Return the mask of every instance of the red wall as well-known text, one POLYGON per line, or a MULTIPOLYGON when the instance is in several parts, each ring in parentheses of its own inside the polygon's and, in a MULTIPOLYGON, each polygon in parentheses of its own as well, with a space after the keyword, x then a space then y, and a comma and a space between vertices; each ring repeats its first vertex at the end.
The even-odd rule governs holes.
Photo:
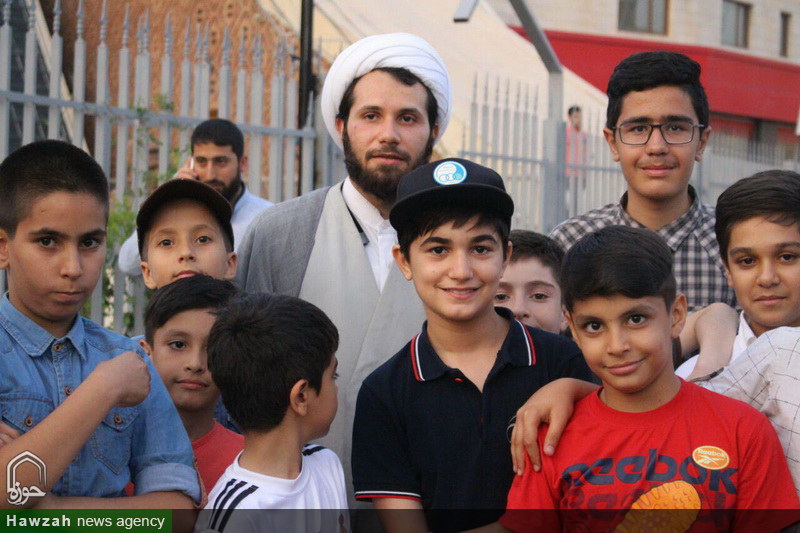
MULTIPOLYGON (((615 65, 632 53, 653 50, 664 49, 686 54, 700 64, 702 69, 701 80, 708 95, 710 107, 713 112, 795 124, 800 106, 800 65, 765 59, 714 48, 564 32, 546 31, 552 46, 563 64, 604 92, 610 75, 615 65)), ((524 31, 516 26, 514 30, 524 36, 524 31)))

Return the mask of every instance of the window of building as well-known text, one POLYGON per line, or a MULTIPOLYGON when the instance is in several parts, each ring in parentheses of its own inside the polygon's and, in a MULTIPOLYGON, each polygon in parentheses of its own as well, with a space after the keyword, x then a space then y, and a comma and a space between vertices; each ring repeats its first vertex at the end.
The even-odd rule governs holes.
POLYGON ((722 44, 726 45, 746 48, 748 46, 750 10, 750 5, 732 0, 723 0, 722 40, 722 44))
POLYGON ((789 34, 790 30, 791 14, 786 12, 781 12, 780 49, 780 55, 783 57, 788 57, 789 53, 789 34))
POLYGON ((667 0, 619 0, 619 10, 618 29, 622 30, 664 34, 666 34, 667 28, 667 9, 668 5, 667 0))

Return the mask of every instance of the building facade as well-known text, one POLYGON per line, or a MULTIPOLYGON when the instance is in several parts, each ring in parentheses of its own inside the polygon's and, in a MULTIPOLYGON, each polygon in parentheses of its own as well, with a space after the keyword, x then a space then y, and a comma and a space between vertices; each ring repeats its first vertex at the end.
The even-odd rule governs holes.
MULTIPOLYGON (((702 79, 708 93, 712 113, 711 124, 716 131, 756 141, 796 146, 795 130, 800 106, 800 15, 800 3, 795 0, 592 0, 526 0, 533 14, 545 30, 558 56, 565 65, 603 91, 614 66, 626 56, 639 51, 663 49, 684 53, 700 63, 703 70, 702 79)), ((490 0, 491 4, 505 22, 514 27, 520 25, 507 0, 490 0)))

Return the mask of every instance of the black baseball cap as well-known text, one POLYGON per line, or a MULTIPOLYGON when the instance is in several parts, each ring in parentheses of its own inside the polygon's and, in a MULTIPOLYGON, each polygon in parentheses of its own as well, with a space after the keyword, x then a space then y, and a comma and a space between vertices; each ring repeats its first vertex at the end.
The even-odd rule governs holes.
POLYGON ((397 200, 390 213, 390 223, 398 231, 407 225, 414 215, 422 209, 434 206, 459 205, 474 207, 476 212, 491 211, 503 218, 510 227, 514 206, 512 198, 506 191, 503 180, 499 174, 492 169, 467 160, 456 158, 448 158, 421 166, 402 177, 397 188, 397 200))
POLYGON ((139 252, 141 257, 144 247, 145 239, 152 226, 153 220, 162 207, 177 200, 188 199, 201 203, 208 208, 220 224, 221 229, 230 242, 232 248, 234 244, 234 237, 231 223, 232 211, 231 205, 221 194, 211 187, 195 179, 181 178, 175 178, 166 182, 154 190, 141 206, 136 218, 136 224, 139 252))

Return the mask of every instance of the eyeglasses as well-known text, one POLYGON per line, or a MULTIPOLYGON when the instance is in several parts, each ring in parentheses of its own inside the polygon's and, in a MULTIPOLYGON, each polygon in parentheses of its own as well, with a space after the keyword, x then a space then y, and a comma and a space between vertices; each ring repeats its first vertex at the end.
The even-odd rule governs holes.
POLYGON ((613 129, 619 132, 619 138, 622 143, 629 145, 644 145, 648 143, 654 129, 658 128, 667 144, 675 145, 686 144, 693 141, 695 128, 702 128, 706 126, 702 124, 694 124, 684 121, 672 121, 664 123, 658 124, 641 123, 637 122, 629 123, 624 123, 613 129))

